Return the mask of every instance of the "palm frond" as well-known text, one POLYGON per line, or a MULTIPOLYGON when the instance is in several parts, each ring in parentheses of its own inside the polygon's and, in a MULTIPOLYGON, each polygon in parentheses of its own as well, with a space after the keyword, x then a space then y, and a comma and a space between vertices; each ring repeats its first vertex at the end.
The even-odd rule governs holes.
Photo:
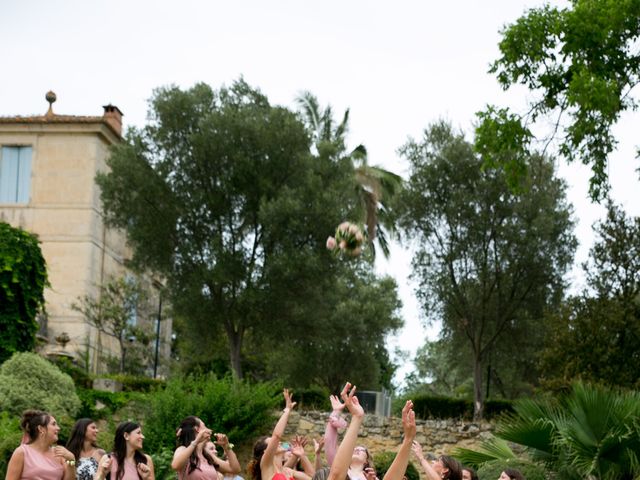
POLYGON ((497 460, 508 460, 518 458, 505 440, 493 436, 493 438, 482 443, 478 450, 474 450, 463 448, 457 448, 452 452, 453 456, 465 465, 469 465, 475 468, 479 467, 484 463, 497 460))
POLYGON ((302 91, 295 100, 302 112, 304 118, 316 135, 320 129, 320 107, 317 99, 310 91, 302 91))

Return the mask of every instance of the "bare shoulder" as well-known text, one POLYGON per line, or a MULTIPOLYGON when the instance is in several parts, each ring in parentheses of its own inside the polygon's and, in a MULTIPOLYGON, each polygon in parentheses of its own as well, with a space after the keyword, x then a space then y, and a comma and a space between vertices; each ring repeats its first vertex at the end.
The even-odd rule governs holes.
POLYGON ((147 454, 145 454, 146 460, 147 458, 147 463, 149 466, 153 466, 153 461, 151 456, 147 454))

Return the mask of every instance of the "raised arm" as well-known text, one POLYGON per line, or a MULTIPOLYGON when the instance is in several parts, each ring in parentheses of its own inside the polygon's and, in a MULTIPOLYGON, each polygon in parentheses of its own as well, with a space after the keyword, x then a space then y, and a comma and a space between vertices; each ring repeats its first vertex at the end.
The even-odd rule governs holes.
POLYGON ((171 463, 171 467, 174 471, 179 472, 183 470, 187 464, 191 456, 200 444, 205 445, 210 440, 212 431, 206 428, 200 428, 195 439, 187 446, 180 446, 176 449, 171 463))
POLYGON ((440 480, 441 478, 438 473, 424 456, 422 447, 415 439, 412 443, 412 450, 414 454, 418 460, 428 480, 440 480))
POLYGON ((382 480, 401 480, 405 474, 407 468, 412 447, 412 443, 416 435, 416 430, 415 415, 412 402, 408 400, 402 410, 402 421, 404 434, 400 448, 393 461, 382 480))
POLYGON ((325 430, 324 441, 325 455, 329 466, 331 466, 335 457, 337 449, 338 433, 338 428, 344 428, 347 426, 346 422, 342 416, 342 411, 345 406, 336 395, 331 395, 330 400, 332 407, 332 412, 329 417, 325 430))
POLYGON ((359 404, 358 398, 355 396, 356 388, 349 383, 346 384, 341 393, 341 397, 345 405, 351 414, 351 420, 343 439, 337 451, 331 467, 328 480, 344 480, 347 474, 351 461, 353 450, 356 445, 359 429, 362 424, 364 417, 364 410, 359 404))
POLYGON ((226 435, 219 433, 215 433, 215 444, 220 446, 223 450, 226 456, 226 460, 217 459, 217 462, 220 468, 218 469, 222 472, 236 475, 241 472, 242 468, 233 449, 226 435))
POLYGON ((305 447, 308 442, 307 438, 303 436, 296 435, 292 443, 292 451, 293 455, 299 459, 300 463, 305 474, 311 477, 314 475, 316 469, 307 456, 305 451, 305 447))
POLYGON ((319 440, 313 439, 315 459, 314 460, 314 467, 316 471, 322 468, 321 453, 323 449, 325 440, 323 439, 325 438, 320 438, 319 440))
MULTIPOLYGON (((285 407, 281 416, 275 426, 267 446, 260 461, 260 467, 262 472, 266 473, 272 469, 273 460, 278 448, 279 443, 283 435, 288 422, 290 413, 296 404, 292 399, 291 395, 288 389, 284 389, 283 394, 285 401, 285 407)), ((269 478, 272 476, 264 477, 269 478)))

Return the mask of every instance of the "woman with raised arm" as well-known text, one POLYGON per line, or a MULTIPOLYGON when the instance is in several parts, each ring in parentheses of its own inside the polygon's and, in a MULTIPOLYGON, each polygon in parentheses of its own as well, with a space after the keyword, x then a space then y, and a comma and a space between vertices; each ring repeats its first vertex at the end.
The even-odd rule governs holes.
POLYGON ((218 433, 213 435, 215 443, 211 442, 212 437, 212 431, 208 429, 202 420, 194 416, 190 416, 183 420, 176 432, 178 446, 175 451, 171 466, 176 472, 180 480, 217 480, 219 473, 239 474, 241 467, 226 435, 218 433), (226 462, 215 455, 215 445, 221 446, 227 456, 226 462), (205 448, 210 442, 213 448, 205 448))
POLYGON ((293 469, 298 472, 300 471, 306 475, 305 479, 310 480, 315 472, 315 468, 307 456, 305 451, 305 447, 308 442, 306 437, 298 435, 295 435, 284 455, 284 466, 293 469))
POLYGON ((402 410, 403 439, 399 450, 382 480, 401 480, 405 475, 409 460, 413 441, 416 435, 416 431, 415 414, 413 410, 412 400, 408 400, 402 410))
MULTIPOLYGON (((355 395, 356 387, 347 382, 341 393, 341 397, 352 418, 341 443, 337 450, 330 469, 328 480, 344 480, 349 473, 352 462, 352 458, 355 454, 358 432, 363 421, 364 417, 364 411, 355 395)), ((357 454, 363 456, 361 452, 357 454)))
POLYGON ((284 480, 294 478, 304 480, 302 472, 296 472, 289 468, 284 466, 284 454, 286 450, 281 444, 281 440, 288 422, 290 413, 297 403, 292 401, 291 395, 288 389, 284 389, 283 393, 285 401, 285 407, 281 416, 276 424, 270 437, 261 437, 254 445, 253 454, 253 458, 248 467, 249 472, 254 480, 284 480))
MULTIPOLYGON (((347 426, 346 422, 342 417, 342 412, 345 406, 336 395, 331 395, 330 399, 332 407, 332 411, 327 424, 324 437, 326 457, 330 466, 332 465, 336 454, 338 434, 338 428, 343 428, 347 426)), ((357 445, 353 450, 351 460, 347 474, 350 480, 377 480, 371 456, 367 448, 362 445, 357 445)))
POLYGON ((22 444, 13 452, 8 465, 5 480, 75 480, 75 456, 63 446, 55 446, 60 428, 54 417, 45 412, 37 410, 27 410, 22 414, 21 427, 24 433, 22 444))
POLYGON ((77 420, 72 429, 70 437, 67 443, 67 449, 74 455, 76 464, 76 476, 77 480, 92 480, 97 472, 99 461, 106 452, 97 446, 97 439, 98 429, 95 421, 89 418, 84 418, 77 420))
POLYGON ((462 465, 456 460, 448 456, 442 455, 430 463, 428 462, 423 453, 422 445, 415 441, 413 443, 412 449, 415 455, 418 459, 428 480, 462 480, 462 465))
POLYGON ((110 475, 110 480, 155 480, 154 466, 151 457, 143 453, 142 449, 144 437, 142 433, 140 425, 134 422, 125 421, 119 424, 116 430, 114 438, 114 451, 110 454, 104 455, 101 459, 94 480, 104 480, 109 473, 110 475))

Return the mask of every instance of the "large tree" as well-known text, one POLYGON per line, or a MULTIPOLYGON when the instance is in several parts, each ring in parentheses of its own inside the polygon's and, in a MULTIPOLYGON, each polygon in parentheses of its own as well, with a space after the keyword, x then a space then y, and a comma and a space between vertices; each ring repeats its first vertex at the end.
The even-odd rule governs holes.
POLYGON ((563 388, 576 378, 608 385, 629 388, 638 388, 640 367, 640 218, 627 216, 621 208, 609 203, 606 218, 594 226, 597 239, 590 252, 590 260, 582 266, 588 281, 588 288, 580 294, 568 299, 563 307, 548 318, 549 327, 542 358, 545 385, 550 388, 563 388))
POLYGON ((532 93, 526 113, 520 114, 491 106, 481 114, 476 141, 488 164, 500 164, 510 173, 509 180, 515 186, 523 177, 527 159, 534 144, 534 131, 539 132, 551 119, 552 131, 542 133, 540 140, 547 145, 553 140, 558 140, 559 152, 569 161, 578 160, 591 166, 590 195, 595 200, 602 200, 608 192, 607 161, 617 142, 612 130, 623 112, 636 109, 637 103, 633 96, 633 89, 640 81, 640 0, 572 0, 567 8, 545 6, 529 10, 512 24, 504 28, 499 46, 501 57, 490 67, 504 89, 521 84, 532 93))
POLYGON ((357 205, 350 194, 353 167, 348 159, 313 155, 308 131, 295 113, 283 107, 271 106, 264 95, 241 80, 217 91, 202 83, 186 91, 173 87, 156 90, 151 101, 150 124, 141 129, 129 131, 126 141, 115 147, 108 162, 111 171, 98 176, 107 222, 126 230, 134 250, 133 265, 158 271, 166 277, 175 315, 182 318, 194 341, 190 348, 201 351, 214 345, 228 347, 230 365, 236 376, 242 376, 242 348, 246 335, 286 338, 288 326, 307 321, 309 306, 322 302, 322 293, 345 266, 331 257, 325 248, 326 238, 342 220, 357 212, 357 205), (223 332, 226 342, 215 341, 223 332))
POLYGON ((32 350, 35 344, 35 337, 39 327, 35 316, 45 308, 44 290, 48 283, 45 261, 37 237, 19 228, 15 228, 4 222, 0 222, 0 363, 9 358, 13 353, 32 350))
POLYGON ((400 224, 408 236, 416 240, 417 253, 413 261, 413 271, 420 284, 417 295, 430 319, 442 319, 444 335, 463 339, 471 354, 474 384, 474 415, 482 416, 484 393, 482 388, 483 368, 493 351, 526 331, 526 326, 541 319, 545 308, 558 299, 563 287, 562 277, 571 262, 576 242, 573 236, 570 209, 566 202, 563 182, 554 176, 553 163, 540 155, 529 158, 527 182, 521 194, 515 196, 507 187, 501 171, 482 169, 482 160, 460 133, 456 133, 448 124, 442 122, 428 127, 421 142, 410 141, 401 151, 410 164, 410 176, 406 190, 400 197, 399 206, 402 210, 400 224))

